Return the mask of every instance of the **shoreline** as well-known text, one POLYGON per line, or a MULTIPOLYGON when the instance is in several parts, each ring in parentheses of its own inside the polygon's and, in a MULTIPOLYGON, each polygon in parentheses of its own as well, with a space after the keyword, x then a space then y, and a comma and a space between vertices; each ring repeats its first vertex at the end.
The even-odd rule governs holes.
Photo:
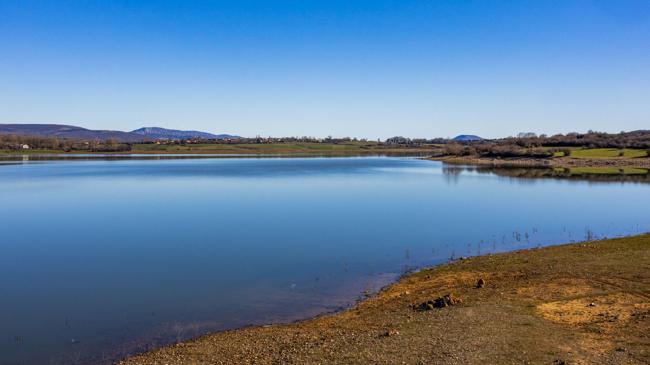
POLYGON ((587 158, 566 157, 536 158, 521 157, 517 158, 494 158, 471 156, 448 156, 432 155, 433 151, 429 148, 373 148, 371 149, 339 150, 305 151, 301 150, 279 150, 275 151, 265 150, 210 150, 154 151, 90 152, 86 151, 60 152, 44 151, 14 152, 0 151, 0 160, 40 159, 57 160, 75 159, 128 158, 152 158, 231 157, 339 157, 403 156, 418 157, 424 160, 436 161, 456 165, 467 165, 489 167, 550 168, 561 168, 565 169, 580 168, 627 168, 650 169, 650 158, 646 157, 627 158, 623 157, 587 158))
POLYGON ((123 365, 165 364, 288 363, 425 363, 509 363, 562 361, 572 363, 644 363, 650 360, 650 245, 650 233, 637 236, 552 246, 474 257, 428 268, 402 277, 373 296, 344 311, 287 324, 248 327, 210 334, 129 357, 117 363, 123 365), (421 311, 418 306, 448 294, 463 301, 453 306, 421 311), (478 279, 484 279, 485 287, 477 288, 478 279))
POLYGON ((0 157, 38 155, 63 156, 86 155, 107 155, 111 156, 130 155, 173 155, 177 154, 196 155, 302 155, 306 154, 345 155, 386 154, 433 154, 437 149, 430 147, 404 147, 382 146, 367 147, 338 145, 315 146, 309 145, 288 145, 274 144, 232 145, 224 144, 217 147, 189 146, 185 148, 145 149, 134 149, 126 151, 96 151, 76 150, 72 151, 35 149, 29 150, 0 150, 0 157))
POLYGON ((188 151, 178 152, 164 151, 155 152, 151 151, 143 152, 97 152, 43 153, 33 151, 29 153, 0 153, 0 161, 43 160, 79 160, 102 159, 151 159, 214 158, 279 158, 338 157, 371 157, 375 156, 398 157, 417 157, 423 160, 436 161, 451 165, 466 165, 470 166, 503 168, 562 169, 568 170, 573 169, 643 169, 650 170, 650 158, 587 158, 557 157, 545 159, 537 158, 491 158, 471 156, 432 156, 430 150, 420 149, 407 149, 403 150, 395 149, 376 150, 346 151, 289 151, 285 152, 259 151, 188 151))

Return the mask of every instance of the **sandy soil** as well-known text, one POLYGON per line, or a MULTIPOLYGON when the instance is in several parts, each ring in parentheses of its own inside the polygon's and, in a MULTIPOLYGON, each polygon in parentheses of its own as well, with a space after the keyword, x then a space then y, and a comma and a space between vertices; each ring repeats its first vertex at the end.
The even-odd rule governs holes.
POLYGON ((553 247, 466 259, 409 275, 369 299, 346 311, 292 324, 249 328, 212 334, 126 359, 121 365, 157 364, 498 364, 650 364, 650 234, 635 237, 553 247), (452 306, 422 310, 421 304, 431 301, 449 293, 462 301, 452 306), (479 289, 477 282, 482 278, 485 285, 479 289))

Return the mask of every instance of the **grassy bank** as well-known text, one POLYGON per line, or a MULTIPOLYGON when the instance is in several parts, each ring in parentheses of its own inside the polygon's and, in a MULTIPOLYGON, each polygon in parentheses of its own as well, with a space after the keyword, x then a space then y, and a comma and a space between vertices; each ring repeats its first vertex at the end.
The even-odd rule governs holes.
POLYGON ((570 174, 595 174, 618 175, 644 175, 648 174, 648 169, 626 167, 620 168, 598 167, 577 167, 575 168, 570 168, 569 171, 570 174))
POLYGON ((624 149, 602 148, 595 148, 593 149, 572 149, 569 156, 575 158, 634 158, 647 157, 647 151, 642 150, 638 149, 624 149))
POLYGON ((382 363, 387 364, 487 363, 510 364, 650 363, 650 234, 634 237, 558 246, 467 259, 409 275, 350 310, 293 324, 248 328, 209 335, 123 360, 122 365, 161 364, 231 364, 235 363, 352 364, 382 363), (422 310, 416 309, 419 305, 451 293, 462 301, 452 306, 422 310), (480 278, 486 283, 481 289, 476 286, 480 278))

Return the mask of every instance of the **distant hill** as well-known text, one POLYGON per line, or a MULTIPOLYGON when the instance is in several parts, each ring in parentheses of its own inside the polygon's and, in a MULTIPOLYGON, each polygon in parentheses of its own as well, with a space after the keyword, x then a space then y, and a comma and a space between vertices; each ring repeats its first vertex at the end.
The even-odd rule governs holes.
POLYGON ((149 139, 142 135, 128 132, 105 130, 91 130, 75 126, 54 124, 0 124, 0 134, 11 135, 33 136, 91 140, 104 140, 113 139, 120 142, 136 142, 149 139))
POLYGON ((220 139, 239 138, 241 137, 227 134, 219 134, 217 135, 205 132, 197 131, 188 131, 168 129, 156 127, 142 127, 144 128, 137 129, 131 132, 132 133, 145 136, 151 139, 157 139, 176 140, 197 138, 206 139, 220 139))
POLYGON ((484 139, 480 137, 475 135, 460 135, 453 138, 454 141, 465 142, 481 141, 484 139))

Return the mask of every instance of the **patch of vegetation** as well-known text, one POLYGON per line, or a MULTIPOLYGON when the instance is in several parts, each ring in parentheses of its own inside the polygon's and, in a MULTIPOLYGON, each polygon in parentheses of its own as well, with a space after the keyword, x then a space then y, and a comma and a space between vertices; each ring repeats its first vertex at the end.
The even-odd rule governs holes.
POLYGON ((450 156, 471 156, 493 158, 531 158, 535 159, 561 157, 586 158, 615 158, 626 159, 650 156, 648 152, 650 148, 650 131, 635 131, 616 134, 603 133, 599 132, 559 134, 552 136, 542 135, 538 136, 532 133, 526 133, 519 136, 500 139, 466 142, 450 141, 442 148, 442 154, 450 156))
POLYGON ((444 146, 442 150, 445 155, 458 156, 473 156, 491 158, 533 158, 537 159, 544 158, 550 158, 555 156, 556 151, 546 148, 524 148, 514 145, 503 145, 487 143, 486 144, 464 145, 456 143, 452 143, 444 146))
POLYGON ((624 175, 644 175, 648 174, 648 170, 640 168, 621 168, 599 167, 578 167, 574 168, 569 169, 570 174, 591 174, 624 175))
POLYGON ((468 144, 450 143, 442 147, 443 154, 451 156, 471 156, 491 158, 522 158, 543 159, 550 158, 569 157, 579 159, 619 159, 642 158, 649 155, 647 150, 626 148, 622 149, 610 148, 586 148, 564 147, 561 148, 544 146, 540 147, 522 147, 516 144, 491 143, 475 144, 468 144))
POLYGON ((646 151, 639 149, 625 149, 603 148, 599 148, 595 149, 575 149, 571 150, 570 156, 576 158, 618 158, 616 157, 625 158, 637 158, 647 156, 646 151))
POLYGON ((644 130, 630 132, 623 132, 615 134, 591 131, 587 133, 569 133, 565 135, 561 134, 551 136, 543 135, 538 136, 532 135, 528 135, 520 137, 512 137, 494 141, 500 144, 514 144, 524 148, 545 146, 550 147, 562 147, 585 148, 593 149, 606 148, 623 149, 627 148, 638 149, 646 149, 650 148, 650 131, 644 130))

